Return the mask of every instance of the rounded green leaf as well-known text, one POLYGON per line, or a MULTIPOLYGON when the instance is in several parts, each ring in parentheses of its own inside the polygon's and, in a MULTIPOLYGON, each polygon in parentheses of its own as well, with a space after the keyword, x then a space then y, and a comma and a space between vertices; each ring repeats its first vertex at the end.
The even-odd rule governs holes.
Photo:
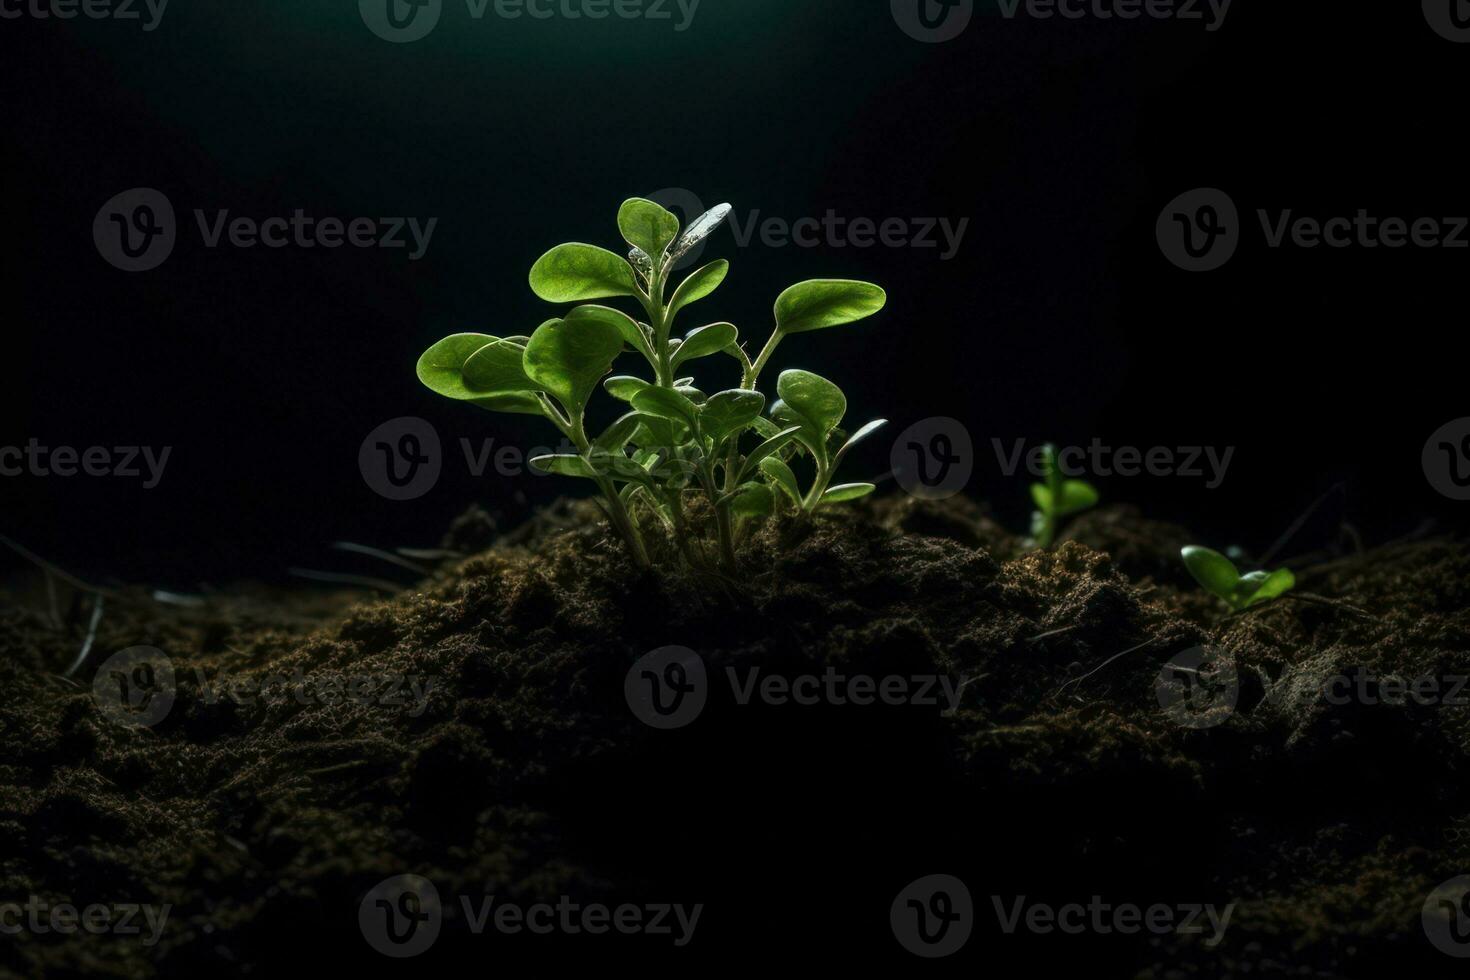
POLYGON ((813 373, 800 370, 786 370, 779 376, 777 387, 779 396, 787 405, 813 424, 823 437, 839 424, 846 411, 847 403, 844 395, 835 384, 813 373))
POLYGON ((594 440, 592 444, 594 449, 604 451, 621 451, 632 437, 645 417, 641 413, 634 411, 625 414, 618 419, 606 430, 594 440))
POLYGON ((878 286, 864 282, 848 280, 813 280, 794 285, 781 294, 775 305, 777 330, 788 334, 826 328, 858 321, 879 312, 886 304, 886 293, 878 286))
POLYGON ((730 503, 731 512, 739 522, 753 518, 770 516, 774 509, 775 498, 770 488, 761 483, 751 483, 738 490, 730 503))
POLYGON ((720 352, 738 339, 738 331, 734 324, 722 322, 708 325, 691 331, 683 340, 673 358, 673 365, 677 367, 686 361, 711 355, 720 352))
POLYGON ((877 489, 873 483, 852 483, 832 487, 823 493, 819 503, 823 505, 839 503, 854 500, 869 495, 877 489))
POLYGON ((417 365, 417 375, 423 384, 440 395, 457 400, 473 400, 484 394, 470 389, 465 383, 463 368, 468 358, 479 349, 498 342, 499 338, 476 333, 462 333, 449 336, 430 347, 420 358, 417 365))
POLYGON ((696 406, 688 397, 673 389, 650 386, 640 391, 633 396, 631 403, 636 410, 659 418, 683 423, 694 428, 698 410, 696 406))
POLYGON ((798 481, 794 472, 788 464, 777 456, 771 455, 761 460, 759 465, 763 474, 786 493, 798 507, 802 504, 802 496, 798 481))
POLYGON ((1187 546, 1181 550, 1181 556, 1187 568, 1195 579, 1207 590, 1223 598, 1227 598, 1232 595, 1241 577, 1237 569, 1227 557, 1211 549, 1200 546, 1187 546))
POLYGON ((585 319, 601 320, 614 327, 626 343, 651 361, 653 356, 648 337, 638 322, 620 311, 607 307, 595 305, 584 305, 573 308, 564 319, 569 322, 585 319))
POLYGON ((700 408, 701 431, 717 442, 748 425, 761 414, 765 404, 765 396, 757 391, 745 389, 732 389, 717 393, 709 398, 700 408))
POLYGON ((530 465, 546 473, 593 479, 602 474, 586 459, 578 455, 559 454, 534 457, 530 460, 530 465))
POLYGON ((478 392, 493 393, 524 392, 536 391, 539 386, 526 375, 523 365, 524 346, 501 340, 482 347, 471 355, 464 364, 463 374, 466 386, 478 392))
POLYGON ((687 277, 676 290, 670 302, 668 316, 670 320, 686 306, 711 294, 725 279, 729 270, 729 262, 725 260, 718 260, 696 270, 687 277))
POLYGON ((530 284, 536 295, 544 300, 555 303, 565 303, 624 296, 634 296, 638 294, 631 266, 621 257, 610 251, 591 245, 572 243, 558 246, 545 254, 534 265, 530 274, 530 284))
POLYGON ((1058 512, 1059 516, 1068 516, 1096 506, 1100 498, 1098 491, 1089 483, 1079 480, 1067 480, 1062 484, 1061 505, 1058 512))
POLYGON ((630 403, 636 394, 646 388, 653 387, 650 383, 637 377, 620 375, 608 378, 603 383, 604 389, 615 398, 630 403))
POLYGON ((619 229, 628 244, 642 250, 647 255, 656 260, 660 259, 679 233, 680 223, 676 216, 654 202, 639 198, 627 200, 621 207, 618 216, 619 229))
POLYGON ((486 410, 512 414, 545 415, 541 399, 531 392, 510 392, 501 394, 496 394, 475 398, 471 403, 486 410))
POLYGON ((1243 606, 1250 607, 1274 599, 1295 587, 1296 581, 1294 574, 1289 569, 1279 569, 1268 574, 1264 572, 1253 573, 1243 578, 1242 585, 1246 579, 1251 579, 1251 588, 1243 606))
POLYGON ((588 399, 602 377, 607 374, 623 346, 623 340, 616 327, 600 319, 585 317, 574 321, 550 320, 536 330, 525 350, 524 365, 527 376, 541 388, 555 396, 574 418, 580 417, 588 399))

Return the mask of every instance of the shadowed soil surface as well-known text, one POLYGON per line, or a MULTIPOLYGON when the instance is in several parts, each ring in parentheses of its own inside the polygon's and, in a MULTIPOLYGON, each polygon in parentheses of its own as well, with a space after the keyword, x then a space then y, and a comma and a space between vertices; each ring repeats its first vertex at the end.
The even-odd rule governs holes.
POLYGON ((89 935, 25 929, 0 941, 0 969, 21 976, 263 976, 280 969, 388 971, 566 965, 920 966, 894 935, 889 908, 908 883, 934 873, 957 876, 971 893, 973 935, 944 965, 1005 977, 1086 963, 1094 976, 1440 976, 1461 965, 1427 939, 1420 912, 1436 885, 1470 870, 1470 693, 1452 679, 1470 672, 1470 550, 1454 540, 1412 540, 1298 569, 1298 593, 1238 615, 1197 589, 1176 558, 1188 532, 1109 508, 1080 518, 1054 552, 1033 552, 974 505, 891 500, 760 529, 734 578, 688 575, 665 555, 654 572, 637 573, 587 504, 565 504, 492 541, 472 518, 445 542, 470 556, 381 601, 314 589, 208 597, 198 608, 155 602, 144 589, 109 597, 87 665, 64 681, 86 629, 54 622, 42 592, 28 583, 0 606, 0 901, 171 907, 158 936, 89 935), (657 934, 475 931, 482 901, 503 905, 701 906, 691 933, 670 912, 657 934), (415 960, 392 960, 369 946, 358 913, 379 883, 409 873, 433 883, 439 902, 398 907, 437 918, 439 939, 415 960), (112 653, 140 645, 162 650, 173 670, 171 707, 152 727, 129 726, 104 706, 119 677, 94 678, 112 653), (650 651, 686 647, 705 671, 703 711, 680 728, 656 729, 624 689, 642 690, 650 651), (1100 905, 1167 906, 1202 931, 1124 931, 1100 905), (1027 909, 1075 903, 1088 909, 1083 933, 1029 929, 1027 909), (800 677, 816 704, 770 696, 800 677), (1191 907, 1230 912, 1222 931, 1191 907))

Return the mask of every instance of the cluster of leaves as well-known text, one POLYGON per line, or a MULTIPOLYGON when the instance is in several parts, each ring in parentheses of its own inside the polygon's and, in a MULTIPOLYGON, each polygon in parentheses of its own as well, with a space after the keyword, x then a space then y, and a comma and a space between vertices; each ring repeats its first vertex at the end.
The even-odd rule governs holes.
POLYGON ((1242 574, 1228 557, 1207 547, 1191 545, 1182 549, 1181 556, 1187 568, 1200 585, 1224 601, 1233 609, 1239 611, 1275 599, 1296 586, 1295 575, 1288 569, 1278 569, 1269 573, 1263 570, 1242 574))
POLYGON ((543 416, 562 432, 576 452, 533 458, 537 469, 594 481, 605 513, 640 566, 649 562, 645 536, 653 527, 665 528, 690 563, 706 565, 701 537, 691 525, 689 494, 705 495, 713 514, 721 564, 733 567, 736 544, 754 522, 786 506, 805 512, 872 493, 872 483, 832 485, 833 474, 849 448, 885 423, 871 421, 849 437, 839 428, 848 404, 835 383, 805 370, 787 370, 779 376, 772 405, 756 387, 759 375, 783 337, 859 321, 883 309, 886 293, 874 284, 847 280, 813 280, 787 288, 775 302, 775 329, 753 362, 732 322, 709 323, 676 338, 672 332, 679 313, 716 290, 729 273, 724 259, 700 267, 676 285, 671 280, 677 263, 725 222, 731 208, 722 204, 682 230, 678 218, 654 202, 634 198, 621 205, 617 225, 631 250, 627 258, 591 244, 563 244, 542 255, 529 273, 536 296, 554 304, 579 304, 525 336, 453 335, 432 346, 418 362, 418 377, 436 393, 490 410, 543 416), (707 394, 685 372, 691 362, 716 355, 731 357, 739 371, 739 386, 707 394), (588 432, 587 407, 599 385, 628 409, 600 434, 588 432), (611 374, 614 362, 625 353, 636 353, 652 368, 653 379, 611 374), (640 307, 641 319, 588 301, 629 298, 640 307), (791 463, 809 459, 811 476, 804 488, 791 463))

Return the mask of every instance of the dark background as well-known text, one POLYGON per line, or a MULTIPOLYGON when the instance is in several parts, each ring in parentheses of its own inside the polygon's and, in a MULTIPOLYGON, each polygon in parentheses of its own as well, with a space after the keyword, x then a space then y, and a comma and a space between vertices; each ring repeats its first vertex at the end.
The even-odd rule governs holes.
POLYGON ((1027 516, 1025 481, 1001 476, 990 439, 1238 447, 1223 487, 1182 479, 1099 480, 1105 497, 1196 528, 1201 541, 1262 549, 1329 487, 1347 488, 1289 551, 1327 543, 1340 517, 1377 542, 1457 512, 1425 482, 1419 452, 1434 428, 1465 413, 1462 402, 1464 251, 1266 249, 1254 216, 1256 207, 1315 215, 1446 216, 1466 214, 1462 92, 1470 50, 1434 35, 1417 4, 1236 3, 1216 34, 1199 23, 1002 20, 991 5, 959 40, 924 46, 899 31, 884 0, 704 0, 688 32, 648 21, 473 21, 452 1, 431 37, 389 45, 366 30, 353 3, 174 4, 154 33, 117 21, 0 20, 6 366, 0 444, 173 446, 162 485, 88 477, 0 479, 0 531, 76 572, 184 588, 332 562, 330 541, 427 546, 473 500, 508 509, 517 489, 539 501, 578 487, 548 478, 472 479, 456 449, 460 436, 535 447, 552 435, 538 419, 489 415, 433 396, 413 376, 420 351, 448 332, 527 333, 555 310, 531 295, 525 273, 545 248, 570 239, 616 246, 615 209, 625 197, 675 186, 767 216, 969 217, 962 251, 947 263, 933 250, 739 247, 723 230, 705 254, 734 262, 725 287, 687 314, 682 326, 729 318, 758 349, 778 291, 801 278, 867 278, 889 289, 889 309, 870 322, 786 341, 771 367, 811 367, 848 391, 852 424, 883 414, 894 424, 848 463, 847 480, 884 474, 892 435, 925 416, 956 416, 970 429, 980 458, 969 490, 1019 529, 1027 516), (317 217, 438 216, 426 258, 410 263, 403 251, 203 248, 193 208, 264 218, 300 208, 317 217), (1213 274, 1185 274, 1160 255, 1153 222, 1174 195, 1202 185, 1228 190, 1250 229, 1235 260, 1213 274), (384 501, 360 477, 357 448, 378 423, 409 414, 433 421, 450 453, 438 488, 413 503, 384 501), (160 269, 130 275, 105 264, 92 243, 92 218, 111 196, 138 185, 159 188, 179 211, 180 243, 160 269))

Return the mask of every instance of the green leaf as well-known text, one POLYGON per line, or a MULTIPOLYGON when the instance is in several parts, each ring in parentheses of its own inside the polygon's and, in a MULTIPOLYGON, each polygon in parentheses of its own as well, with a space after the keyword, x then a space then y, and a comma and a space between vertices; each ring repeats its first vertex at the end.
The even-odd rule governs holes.
POLYGON ((628 244, 640 249, 656 262, 661 260, 669 246, 679 234, 680 224, 676 216, 654 202, 639 198, 635 198, 624 202, 619 211, 618 220, 619 229, 628 244))
POLYGON ((673 366, 676 368, 687 360, 708 356, 719 352, 737 340, 738 331, 734 324, 722 322, 700 327, 690 332, 683 340, 672 359, 673 366))
POLYGON ((839 460, 854 446, 882 427, 887 424, 887 420, 879 419, 870 422, 861 427, 857 432, 850 436, 836 455, 834 459, 839 460))
POLYGON ((651 484, 653 479, 646 469, 621 451, 607 451, 593 448, 590 454, 589 463, 594 472, 618 481, 651 484))
POLYGON ((473 399, 470 403, 487 410, 504 413, 546 416, 541 400, 533 392, 512 392, 508 393, 490 395, 473 399))
POLYGON ((846 397, 835 384, 813 373, 800 370, 786 370, 778 377, 777 390, 781 400, 814 425, 824 438, 840 422, 847 409, 846 397))
POLYGON ((592 449, 606 452, 621 451, 634 435, 645 416, 635 410, 620 417, 592 442, 592 449))
POLYGON ((729 270, 729 262, 725 260, 718 260, 702 267, 689 275, 676 290, 670 302, 667 316, 670 321, 686 306, 711 294, 725 279, 729 270))
POLYGON ((1233 563, 1221 553, 1202 546, 1187 546, 1181 550, 1181 556, 1187 568, 1195 579, 1208 591, 1229 601, 1233 595, 1241 577, 1233 563))
POLYGON ((1090 508, 1096 506, 1100 499, 1098 491, 1089 483, 1079 480, 1067 480, 1062 484, 1061 505, 1058 511, 1058 516, 1068 516, 1090 508))
POLYGON ((527 375, 540 387, 552 394, 563 404, 574 421, 582 415, 586 404, 601 378, 606 375, 623 347, 622 337, 614 326, 600 319, 585 317, 574 321, 550 320, 536 330, 525 351, 524 364, 527 375))
POLYGON ((573 308, 564 318, 569 322, 590 319, 603 321, 617 329, 624 342, 653 363, 654 359, 648 336, 638 322, 620 311, 606 307, 594 305, 584 305, 573 308))
POLYGON ((765 404, 765 396, 757 391, 742 389, 732 389, 717 393, 709 398, 700 409, 700 429, 703 434, 719 443, 725 437, 742 429, 760 416, 765 404))
POLYGON ((474 352, 465 362, 463 372, 466 386, 476 391, 490 393, 533 392, 540 387, 526 375, 523 364, 524 346, 501 340, 485 346, 474 352))
POLYGON ((1030 487, 1030 492, 1037 510, 1043 514, 1052 513, 1052 493, 1050 488, 1044 484, 1034 482, 1030 487))
POLYGON ((497 342, 500 338, 476 333, 462 333, 446 337, 429 348, 420 358, 417 365, 417 375, 421 382, 436 393, 455 400, 472 400, 480 397, 485 393, 472 390, 464 383, 463 368, 470 356, 482 348, 497 342))
POLYGON ((684 395, 673 389, 650 386, 636 393, 631 401, 634 408, 641 412, 661 418, 683 423, 692 428, 696 426, 697 409, 694 403, 684 395))
POLYGON ((635 376, 621 376, 608 377, 603 383, 604 389, 615 398, 627 402, 631 402, 633 397, 640 391, 653 386, 648 382, 635 376))
POLYGON ((802 503, 802 496, 798 482, 794 472, 789 465, 777 456, 772 455, 760 460, 760 470, 772 481, 783 490, 799 508, 802 503))
POLYGON ((638 295, 632 269, 624 259, 613 252, 591 245, 572 243, 558 246, 545 254, 534 265, 530 274, 530 284, 536 295, 547 302, 568 303, 605 298, 638 295))
MULTIPOLYGON (((750 452, 744 461, 737 476, 736 483, 743 482, 752 472, 754 468, 761 465, 769 458, 776 458, 776 454, 799 435, 801 428, 794 426, 779 431, 767 438, 750 452)), ((758 431, 763 431, 763 427, 756 425, 758 431)))
POLYGON ((586 459, 579 455, 558 454, 533 457, 530 461, 530 465, 546 473, 583 478, 594 479, 600 475, 597 469, 586 459))
POLYGON ((731 512, 738 522, 754 518, 770 516, 774 510, 775 497, 769 487, 759 483, 749 483, 739 490, 730 503, 731 512))
POLYGON ((1294 574, 1289 569, 1279 569, 1268 574, 1264 572, 1255 572, 1243 577, 1242 585, 1249 581, 1250 588, 1240 608, 1249 607, 1275 599, 1295 587, 1296 581, 1294 574))
POLYGON ((832 487, 824 492, 818 503, 822 505, 832 504, 854 500, 869 495, 877 489, 873 483, 852 483, 832 487))
POLYGON ((804 449, 818 459, 823 461, 827 460, 826 437, 818 425, 784 401, 779 399, 771 406, 770 417, 780 429, 796 428, 794 440, 799 447, 804 449))
POLYGON ((775 305, 777 331, 790 334, 831 327, 861 320, 880 311, 886 303, 886 292, 874 284, 849 280, 813 280, 794 285, 781 294, 775 305))

